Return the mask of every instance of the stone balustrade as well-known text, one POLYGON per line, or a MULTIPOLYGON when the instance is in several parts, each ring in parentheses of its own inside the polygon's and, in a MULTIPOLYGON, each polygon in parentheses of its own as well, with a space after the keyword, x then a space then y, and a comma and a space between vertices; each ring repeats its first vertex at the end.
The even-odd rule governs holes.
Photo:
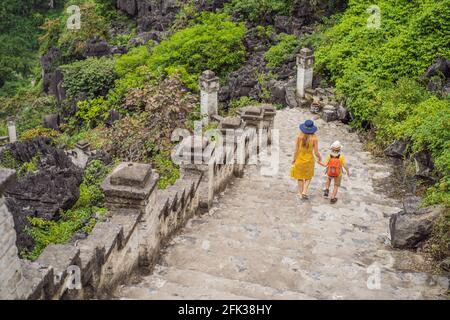
MULTIPOLYGON (((26 261, 18 258, 12 218, 0 197, 0 228, 3 229, 0 248, 7 253, 1 256, 0 265, 4 271, 1 275, 0 298, 15 299, 84 299, 107 296, 117 285, 124 281, 139 268, 151 269, 158 259, 162 248, 178 230, 182 228, 189 219, 210 209, 216 196, 225 189, 233 177, 243 176, 245 167, 262 146, 268 144, 268 133, 273 126, 275 111, 271 106, 252 106, 243 110, 238 117, 220 118, 220 123, 217 131, 223 135, 213 141, 204 137, 187 137, 181 143, 181 156, 183 160, 180 165, 181 177, 171 186, 163 190, 156 188, 159 176, 149 164, 121 163, 111 172, 102 184, 106 199, 107 215, 99 220, 88 237, 72 244, 56 245, 49 245, 35 262, 26 261)), ((0 169, 0 187, 14 178, 14 172, 0 169)))

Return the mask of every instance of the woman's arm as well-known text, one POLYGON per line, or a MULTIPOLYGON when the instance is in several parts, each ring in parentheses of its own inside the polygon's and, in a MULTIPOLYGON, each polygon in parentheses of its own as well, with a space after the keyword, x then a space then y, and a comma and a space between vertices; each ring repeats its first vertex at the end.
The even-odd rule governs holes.
POLYGON ((322 161, 322 158, 318 149, 318 141, 316 138, 314 141, 314 152, 317 159, 319 163, 322 161))

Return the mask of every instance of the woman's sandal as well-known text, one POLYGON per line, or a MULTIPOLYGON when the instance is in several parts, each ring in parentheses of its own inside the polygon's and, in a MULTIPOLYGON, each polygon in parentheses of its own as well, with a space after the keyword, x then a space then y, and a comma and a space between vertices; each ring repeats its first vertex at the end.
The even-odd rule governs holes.
POLYGON ((305 194, 302 194, 302 199, 306 200, 309 199, 309 196, 305 194))
POLYGON ((332 204, 336 203, 338 199, 336 198, 334 198, 330 200, 331 205, 332 204))

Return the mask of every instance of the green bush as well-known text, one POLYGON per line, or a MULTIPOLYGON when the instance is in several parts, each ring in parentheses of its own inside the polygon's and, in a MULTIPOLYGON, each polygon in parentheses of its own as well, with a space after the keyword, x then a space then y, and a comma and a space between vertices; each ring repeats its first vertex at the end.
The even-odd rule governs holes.
POLYGON ((431 252, 433 256, 436 260, 440 260, 446 257, 450 256, 450 209, 447 209, 442 216, 440 216, 434 225, 431 238, 431 252))
POLYGON ((100 216, 105 215, 106 210, 102 208, 83 208, 79 209, 69 210, 61 213, 61 218, 57 221, 50 220, 34 217, 28 217, 31 227, 26 230, 31 236, 35 242, 35 245, 31 251, 26 250, 21 253, 21 257, 32 261, 36 260, 45 248, 50 244, 63 244, 70 240, 77 231, 91 232, 97 221, 96 219, 91 217, 93 213, 97 212, 100 216))
POLYGON ((246 30, 245 25, 233 23, 226 14, 203 13, 199 16, 197 24, 177 32, 168 39, 163 41, 152 49, 151 54, 147 62, 148 67, 157 78, 165 77, 170 74, 180 73, 182 79, 187 87, 193 90, 198 90, 198 78, 203 71, 208 70, 214 71, 218 76, 222 78, 239 67, 245 58, 245 50, 242 40, 246 30))
POLYGON ((277 14, 286 15, 290 15, 293 6, 294 0, 233 0, 225 5, 225 11, 231 15, 243 21, 249 21, 254 22, 265 21, 267 17, 269 17, 277 14))
POLYGON ((13 169, 17 170, 19 168, 19 164, 13 155, 10 149, 7 149, 0 153, 0 167, 6 168, 13 169))
POLYGON ((93 160, 85 170, 82 184, 80 186, 80 196, 77 202, 74 206, 73 209, 83 208, 88 207, 102 207, 104 204, 104 195, 102 190, 100 186, 103 181, 106 177, 110 170, 110 167, 105 166, 100 160, 93 160))
POLYGON ((395 86, 396 82, 405 77, 417 79, 438 56, 450 56, 450 37, 445 36, 445 30, 450 30, 450 0, 437 2, 432 0, 428 0, 417 3, 404 0, 400 1, 385 0, 377 2, 382 14, 381 19, 381 25, 379 29, 366 27, 369 14, 365 11, 372 3, 368 1, 350 1, 348 8, 335 26, 326 30, 320 39, 316 39, 319 43, 315 54, 317 70, 329 75, 336 85, 337 91, 348 98, 348 105, 356 117, 357 124, 372 120, 378 109, 380 101, 376 99, 376 93, 385 87, 395 86))
POLYGON ((39 126, 38 127, 31 129, 28 130, 22 133, 20 137, 21 140, 29 140, 33 139, 37 137, 56 138, 60 136, 59 132, 52 129, 46 128, 39 126))
POLYGON ((265 60, 269 63, 266 65, 270 68, 281 66, 284 62, 293 57, 294 52, 299 48, 299 42, 298 38, 294 35, 281 34, 279 37, 279 42, 268 50, 265 55, 265 60))
POLYGON ((40 161, 41 154, 36 154, 31 160, 20 165, 17 171, 17 173, 18 177, 22 177, 30 173, 34 173, 34 172, 38 171, 38 168, 40 161))
POLYGON ((164 151, 157 154, 153 157, 152 161, 157 171, 160 175, 160 179, 158 182, 158 188, 163 189, 167 188, 169 185, 173 185, 180 177, 179 167, 178 169, 171 160, 169 151, 164 151))
POLYGON ((137 67, 133 72, 126 73, 123 77, 116 80, 114 86, 108 93, 107 98, 107 102, 110 107, 114 108, 124 114, 129 114, 129 110, 122 108, 124 100, 127 95, 131 90, 143 88, 145 84, 156 84, 156 80, 152 76, 150 72, 148 67, 146 65, 137 67))
POLYGON ((115 65, 114 60, 106 57, 100 58, 90 58, 67 65, 61 66, 61 70, 63 71, 64 77, 63 85, 69 98, 75 98, 81 93, 85 93, 87 97, 92 99, 99 95, 104 96, 112 86, 116 77, 115 72, 115 65))
POLYGON ((149 58, 150 54, 147 46, 141 46, 132 49, 126 54, 119 56, 116 60, 115 68, 116 72, 119 77, 123 77, 130 73, 135 71, 137 67, 144 65, 149 58))
POLYGON ((41 126, 43 122, 44 115, 48 114, 57 113, 59 110, 56 100, 53 96, 49 96, 40 93, 36 94, 32 92, 27 92, 27 93, 9 97, 0 98, 0 121, 6 121, 6 116, 14 116, 17 128, 18 134, 20 134, 28 130, 41 126))
POLYGON ((260 103, 247 96, 243 96, 238 99, 230 101, 229 107, 226 116, 236 116, 239 109, 252 105, 256 105, 260 103))
POLYGON ((104 122, 108 117, 110 109, 107 103, 103 97, 98 97, 96 98, 80 102, 77 103, 77 111, 75 116, 80 120, 88 127, 93 127, 104 122))
POLYGON ((54 11, 45 9, 46 0, 37 0, 33 1, 21 0, 2 0, 0 10, 0 96, 9 96, 14 95, 20 88, 29 86, 31 78, 40 76, 38 68, 39 64, 39 57, 37 53, 38 46, 39 26, 43 23, 45 15, 54 11))

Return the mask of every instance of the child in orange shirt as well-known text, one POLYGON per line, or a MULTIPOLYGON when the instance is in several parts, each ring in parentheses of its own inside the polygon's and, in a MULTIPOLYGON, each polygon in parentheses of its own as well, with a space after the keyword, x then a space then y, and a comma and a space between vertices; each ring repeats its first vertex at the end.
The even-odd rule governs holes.
POLYGON ((324 167, 327 167, 327 178, 326 187, 324 191, 324 196, 328 197, 332 179, 334 182, 334 186, 330 201, 333 204, 337 202, 336 196, 339 188, 341 184, 342 176, 342 168, 344 168, 348 177, 350 173, 344 157, 341 153, 341 150, 343 147, 339 141, 335 141, 331 146, 331 153, 327 155, 325 163, 320 162, 318 163, 324 167))

